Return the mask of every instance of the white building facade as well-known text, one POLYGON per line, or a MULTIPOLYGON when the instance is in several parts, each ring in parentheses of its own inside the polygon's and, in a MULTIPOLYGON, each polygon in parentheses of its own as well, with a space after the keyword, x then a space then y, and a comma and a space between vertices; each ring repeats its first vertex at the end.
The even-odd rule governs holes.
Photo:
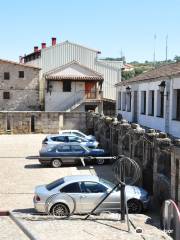
POLYGON ((116 84, 116 91, 117 95, 116 104, 116 110, 117 114, 121 114, 123 118, 131 122, 136 122, 141 125, 149 128, 153 128, 167 133, 173 136, 180 138, 180 63, 175 63, 173 64, 169 64, 147 72, 140 75, 127 81, 124 81, 116 84))
MULTIPOLYGON (((56 39, 52 37, 52 46, 46 47, 46 43, 42 43, 42 46, 40 50, 36 47, 34 48, 34 52, 25 56, 22 58, 25 64, 33 65, 41 68, 41 75, 45 80, 45 75, 50 71, 56 70, 56 69, 71 63, 71 62, 75 61, 79 64, 93 71, 94 71, 103 76, 103 82, 102 89, 103 99, 109 99, 115 101, 116 97, 116 93, 115 84, 116 83, 121 81, 121 75, 122 61, 111 61, 99 60, 99 56, 100 52, 97 50, 91 49, 84 46, 67 41, 57 44, 56 43, 56 39)), ((41 93, 47 84, 42 81, 41 80, 41 93)))

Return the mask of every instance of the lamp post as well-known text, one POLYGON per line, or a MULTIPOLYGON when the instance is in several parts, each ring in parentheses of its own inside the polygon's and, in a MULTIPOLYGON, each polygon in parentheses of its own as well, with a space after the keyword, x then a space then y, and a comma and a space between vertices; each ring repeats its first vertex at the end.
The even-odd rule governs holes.
POLYGON ((164 81, 163 81, 157 86, 159 86, 159 90, 162 95, 163 93, 163 96, 167 97, 167 101, 168 100, 168 96, 169 94, 166 90, 166 95, 164 94, 166 86, 166 82, 164 81))

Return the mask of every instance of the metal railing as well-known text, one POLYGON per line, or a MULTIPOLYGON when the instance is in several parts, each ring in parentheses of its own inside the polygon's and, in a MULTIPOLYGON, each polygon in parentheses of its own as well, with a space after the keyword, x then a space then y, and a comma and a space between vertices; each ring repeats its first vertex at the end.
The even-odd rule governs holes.
POLYGON ((75 91, 73 95, 69 96, 66 97, 60 105, 58 102, 57 108, 58 108, 62 111, 70 111, 74 109, 79 105, 87 100, 101 100, 102 98, 102 91, 94 91, 80 90, 76 92, 75 91))

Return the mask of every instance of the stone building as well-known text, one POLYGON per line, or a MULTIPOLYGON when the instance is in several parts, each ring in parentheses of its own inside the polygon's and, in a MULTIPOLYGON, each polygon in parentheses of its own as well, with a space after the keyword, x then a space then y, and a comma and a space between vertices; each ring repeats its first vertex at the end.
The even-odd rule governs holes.
POLYGON ((116 84, 116 88, 117 94, 116 100, 117 114, 120 113, 124 118, 130 122, 136 122, 144 126, 162 131, 174 136, 180 138, 180 63, 175 63, 162 66, 144 73, 127 81, 123 81, 116 84))
POLYGON ((0 111, 29 111, 38 110, 40 105, 39 104, 39 73, 40 69, 38 67, 30 66, 23 64, 11 61, 5 60, 0 59, 0 111))

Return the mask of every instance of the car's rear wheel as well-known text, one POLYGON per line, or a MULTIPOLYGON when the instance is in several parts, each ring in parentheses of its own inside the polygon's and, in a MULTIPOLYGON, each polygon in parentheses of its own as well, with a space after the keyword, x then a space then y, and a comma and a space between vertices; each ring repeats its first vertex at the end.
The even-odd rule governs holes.
POLYGON ((51 163, 52 167, 57 168, 61 167, 62 165, 62 161, 59 159, 53 159, 51 163))
POLYGON ((133 200, 129 200, 127 203, 129 213, 141 213, 142 209, 142 204, 139 200, 135 199, 131 199, 133 200))
POLYGON ((96 160, 98 165, 103 165, 105 162, 105 160, 103 159, 98 159, 96 160))
POLYGON ((68 217, 70 213, 69 209, 66 205, 61 203, 58 203, 54 205, 51 210, 51 214, 54 216, 59 217, 68 217))

